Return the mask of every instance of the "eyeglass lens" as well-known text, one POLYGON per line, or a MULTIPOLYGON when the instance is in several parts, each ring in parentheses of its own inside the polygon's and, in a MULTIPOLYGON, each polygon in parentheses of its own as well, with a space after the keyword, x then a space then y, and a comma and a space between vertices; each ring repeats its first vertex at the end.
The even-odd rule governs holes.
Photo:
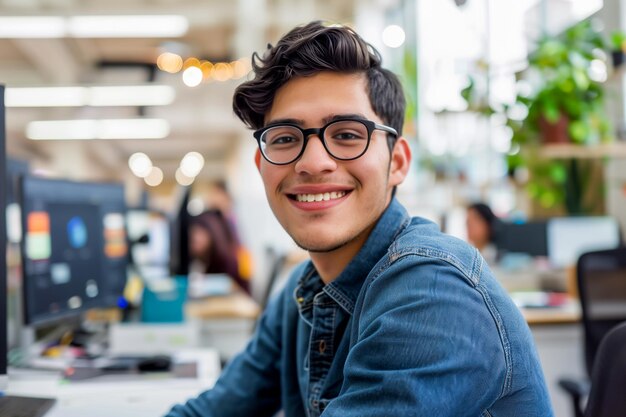
MULTIPOLYGON (((363 123, 356 121, 337 121, 326 126, 321 134, 327 150, 332 156, 338 159, 353 159, 360 156, 367 149, 368 139, 368 129, 363 123)), ((270 161, 278 163, 287 163, 296 159, 302 150, 305 142, 303 132, 298 128, 291 126, 275 126, 264 132, 260 141, 263 153, 270 161)))

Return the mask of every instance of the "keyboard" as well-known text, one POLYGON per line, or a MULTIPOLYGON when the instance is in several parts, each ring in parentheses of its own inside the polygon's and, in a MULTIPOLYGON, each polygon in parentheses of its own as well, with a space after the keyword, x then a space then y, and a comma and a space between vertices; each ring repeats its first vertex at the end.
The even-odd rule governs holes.
POLYGON ((4 396, 0 398, 0 416, 5 417, 43 417, 48 410, 50 410, 56 401, 55 399, 18 396, 4 396))

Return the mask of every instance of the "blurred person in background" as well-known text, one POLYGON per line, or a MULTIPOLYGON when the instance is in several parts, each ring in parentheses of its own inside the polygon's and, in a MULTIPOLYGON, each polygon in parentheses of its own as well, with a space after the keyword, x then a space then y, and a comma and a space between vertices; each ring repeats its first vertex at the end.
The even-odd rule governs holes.
POLYGON ((220 210, 212 209, 193 217, 190 222, 189 239, 189 249, 192 260, 190 272, 200 272, 204 274, 213 274, 224 273, 228 275, 244 290, 249 293, 249 281, 241 276, 240 272, 238 255, 239 251, 239 242, 233 229, 220 210))
POLYGON ((469 242, 480 251, 482 255, 489 264, 495 264, 497 255, 497 249, 495 245, 495 240, 497 228, 500 221, 487 204, 478 202, 472 204, 467 207, 466 227, 467 227, 467 238, 469 242))
POLYGON ((243 281, 247 281, 247 285, 250 286, 250 281, 252 277, 254 265, 251 251, 247 247, 242 241, 239 232, 237 217, 235 212, 233 198, 224 180, 217 180, 210 185, 209 200, 210 207, 219 210, 222 214, 229 226, 237 247, 238 273, 243 281))

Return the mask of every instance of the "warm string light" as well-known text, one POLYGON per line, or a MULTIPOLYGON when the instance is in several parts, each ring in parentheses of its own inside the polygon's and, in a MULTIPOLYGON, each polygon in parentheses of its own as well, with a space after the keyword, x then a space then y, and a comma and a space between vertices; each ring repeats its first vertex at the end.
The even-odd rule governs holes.
POLYGON ((251 64, 249 58, 243 58, 230 62, 213 62, 206 60, 201 60, 195 57, 190 57, 184 60, 181 56, 171 52, 163 52, 157 59, 157 67, 162 71, 174 74, 175 73, 182 72, 183 81, 187 86, 194 87, 203 82, 205 83, 214 81, 221 82, 240 79, 246 76, 251 70, 251 64))

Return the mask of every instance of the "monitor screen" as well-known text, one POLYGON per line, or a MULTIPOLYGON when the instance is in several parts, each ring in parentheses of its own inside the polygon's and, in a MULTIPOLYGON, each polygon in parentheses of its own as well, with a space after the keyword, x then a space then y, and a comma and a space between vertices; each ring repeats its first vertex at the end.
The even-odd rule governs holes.
POLYGON ((495 244, 499 253, 522 253, 534 256, 547 256, 547 240, 546 221, 540 220, 536 220, 523 223, 502 223, 498 225, 495 238, 495 244))
POLYGON ((110 183, 78 182, 26 176, 20 181, 20 196, 23 237, 22 246, 24 324, 34 325, 78 315, 91 308, 115 306, 122 295, 127 280, 128 248, 125 221, 125 201, 123 184, 110 183))
MULTIPOLYGON (((6 390, 7 380, 7 300, 7 285, 6 276, 7 272, 6 257, 6 233, 5 228, 6 222, 4 218, 0 222, 0 392, 6 390)), ((5 126, 4 103, 4 86, 0 85, 0 184, 6 184, 6 166, 5 143, 5 126)), ((4 213, 6 209, 6 200, 5 189, 0 192, 0 207, 4 213)))
POLYGON ((615 248, 620 245, 621 239, 619 225, 615 218, 602 216, 594 217, 566 217, 550 219, 547 226, 548 248, 548 256, 550 263, 553 267, 562 268, 575 265, 579 256, 585 252, 615 248))

